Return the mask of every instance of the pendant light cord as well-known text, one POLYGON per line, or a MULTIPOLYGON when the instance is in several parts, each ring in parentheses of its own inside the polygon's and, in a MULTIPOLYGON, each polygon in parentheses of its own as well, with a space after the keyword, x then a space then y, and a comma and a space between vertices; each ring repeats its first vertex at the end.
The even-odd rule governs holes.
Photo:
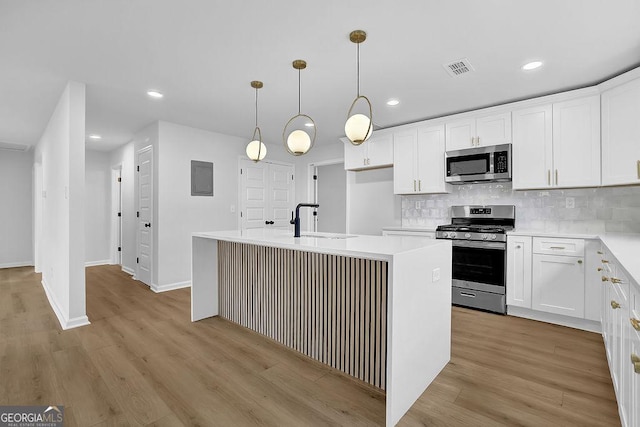
POLYGON ((255 101, 255 126, 258 127, 258 88, 256 88, 255 101))
POLYGON ((359 49, 360 43, 356 43, 357 47, 357 97, 359 97, 360 91, 360 87, 359 74, 360 66, 359 61, 360 63, 360 58, 359 49))
POLYGON ((298 80, 299 80, 298 83, 299 88, 298 95, 298 113, 300 116, 301 110, 301 71, 302 70, 298 69, 298 75, 299 73, 298 80))

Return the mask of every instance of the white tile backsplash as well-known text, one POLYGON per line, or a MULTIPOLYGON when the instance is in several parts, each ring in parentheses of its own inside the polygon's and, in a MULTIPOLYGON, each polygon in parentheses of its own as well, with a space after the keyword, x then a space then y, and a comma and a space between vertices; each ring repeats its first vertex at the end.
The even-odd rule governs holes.
POLYGON ((450 222, 450 205, 472 205, 503 204, 516 206, 516 228, 530 230, 548 232, 600 233, 605 232, 640 232, 640 186, 614 187, 579 189, 563 189, 514 191, 509 183, 490 183, 486 184, 471 184, 454 186, 450 194, 402 196, 402 227, 425 227, 434 228, 438 225, 450 222), (567 208, 567 197, 573 198, 574 208, 567 208))

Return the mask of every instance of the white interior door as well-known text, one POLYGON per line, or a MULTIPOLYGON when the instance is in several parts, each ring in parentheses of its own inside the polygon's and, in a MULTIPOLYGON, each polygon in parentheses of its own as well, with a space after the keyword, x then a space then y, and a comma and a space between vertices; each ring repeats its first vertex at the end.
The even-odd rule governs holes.
POLYGON ((255 163, 249 160, 241 160, 240 168, 241 186, 240 195, 241 199, 239 205, 240 205, 241 229, 260 228, 265 227, 267 219, 266 214, 267 184, 267 171, 266 164, 262 162, 255 163))
POLYGON ((121 253, 122 247, 122 203, 121 180, 122 170, 121 165, 112 170, 112 188, 111 228, 112 232, 111 239, 111 263, 117 265, 122 265, 121 253))
POLYGON ((152 147, 150 146, 138 152, 138 253, 136 279, 150 286, 152 282, 152 270, 153 236, 152 230, 153 222, 153 154, 152 147))
POLYGON ((241 159, 240 164, 240 185, 239 191, 240 219, 241 229, 262 228, 277 228, 288 229, 294 202, 294 183, 293 178, 294 166, 260 162, 256 163, 249 160, 241 159))
POLYGON ((270 228, 289 229, 290 227, 291 212, 293 208, 294 178, 294 169, 293 165, 267 164, 268 174, 268 179, 267 183, 268 187, 267 214, 267 218, 270 222, 270 228))

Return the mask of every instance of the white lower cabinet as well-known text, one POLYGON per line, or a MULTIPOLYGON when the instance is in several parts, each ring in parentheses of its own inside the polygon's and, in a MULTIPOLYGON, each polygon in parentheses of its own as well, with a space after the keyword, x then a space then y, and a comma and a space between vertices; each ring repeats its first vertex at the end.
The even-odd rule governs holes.
POLYGON ((582 257, 556 255, 534 254, 532 265, 533 274, 532 293, 532 309, 556 314, 584 318, 584 265, 582 257))
POLYGON ((602 261, 602 318, 603 336, 610 370, 618 404, 620 418, 623 426, 640 426, 640 327, 637 323, 640 319, 640 289, 637 284, 630 282, 626 273, 611 255, 604 250, 602 261))
POLYGON ((507 242, 507 288, 506 292, 507 300, 507 305, 522 307, 531 309, 532 281, 532 238, 529 236, 509 236, 507 242))

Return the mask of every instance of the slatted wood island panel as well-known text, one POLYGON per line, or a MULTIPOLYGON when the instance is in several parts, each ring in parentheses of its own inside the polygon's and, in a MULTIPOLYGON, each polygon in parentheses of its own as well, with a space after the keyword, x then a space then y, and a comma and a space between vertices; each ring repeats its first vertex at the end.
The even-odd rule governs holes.
POLYGON ((380 388, 385 389, 386 369, 386 340, 387 262, 382 261, 230 242, 218 241, 219 286, 220 316, 267 336, 310 357, 380 388))
POLYGON ((451 348, 451 241, 400 236, 355 236, 315 234, 297 238, 281 230, 254 229, 195 233, 192 237, 192 267, 191 312, 192 322, 214 316, 221 316, 267 336, 308 356, 384 390, 386 397, 386 426, 395 425, 449 361, 451 348))

